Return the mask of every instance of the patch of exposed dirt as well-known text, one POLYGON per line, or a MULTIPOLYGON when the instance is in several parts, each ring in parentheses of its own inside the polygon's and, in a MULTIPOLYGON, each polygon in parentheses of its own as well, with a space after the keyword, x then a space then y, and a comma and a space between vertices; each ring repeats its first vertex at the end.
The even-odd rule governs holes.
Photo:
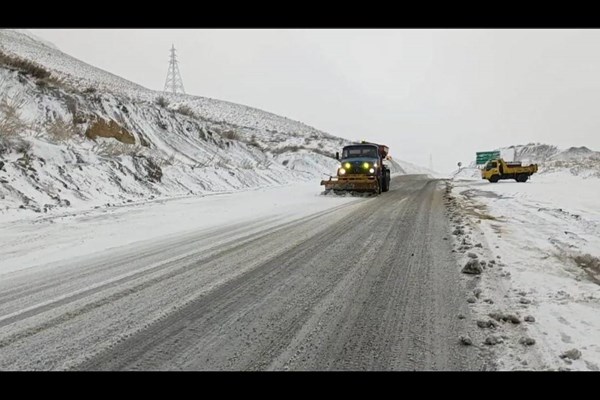
POLYGON ((487 209, 485 205, 481 204, 469 204, 464 206, 463 211, 467 214, 471 215, 481 220, 493 220, 495 221, 499 219, 487 213, 487 209))
POLYGON ((86 137, 94 140, 98 137, 113 138, 125 144, 135 144, 135 137, 115 121, 111 120, 107 123, 104 119, 98 119, 92 123, 85 133, 86 137))
POLYGON ((576 262, 578 266, 582 268, 595 283, 600 284, 600 258, 595 257, 589 254, 583 254, 571 257, 576 262))
POLYGON ((502 198, 506 198, 506 197, 493 192, 481 190, 473 189, 469 189, 461 192, 459 193, 468 199, 471 199, 475 197, 484 197, 497 199, 502 198))

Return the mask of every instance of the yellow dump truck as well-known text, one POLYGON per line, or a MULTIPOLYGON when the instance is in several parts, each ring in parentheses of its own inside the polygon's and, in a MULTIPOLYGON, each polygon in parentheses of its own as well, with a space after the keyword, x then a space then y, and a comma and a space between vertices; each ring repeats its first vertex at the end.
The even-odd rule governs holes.
POLYGON ((501 158, 489 160, 485 165, 481 172, 482 174, 482 179, 486 179, 490 182, 495 183, 502 179, 514 179, 518 182, 526 182, 532 174, 538 171, 538 167, 537 164, 531 164, 528 166, 523 166, 521 162, 506 162, 501 158))

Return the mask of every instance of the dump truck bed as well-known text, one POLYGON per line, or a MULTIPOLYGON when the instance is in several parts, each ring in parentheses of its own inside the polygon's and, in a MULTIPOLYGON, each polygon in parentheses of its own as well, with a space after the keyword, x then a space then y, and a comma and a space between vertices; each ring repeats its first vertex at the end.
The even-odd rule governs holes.
POLYGON ((536 172, 537 172, 537 165, 535 164, 527 166, 515 166, 509 165, 507 162, 507 166, 505 169, 504 173, 507 174, 512 174, 527 173, 532 174, 536 172))

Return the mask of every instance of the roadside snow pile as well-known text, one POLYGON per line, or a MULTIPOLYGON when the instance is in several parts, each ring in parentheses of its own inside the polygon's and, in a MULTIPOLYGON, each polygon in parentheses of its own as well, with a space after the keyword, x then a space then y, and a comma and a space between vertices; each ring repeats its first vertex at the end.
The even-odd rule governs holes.
POLYGON ((59 213, 36 218, 33 224, 31 220, 20 219, 0 224, 0 280, 2 275, 33 267, 42 267, 83 257, 88 257, 102 250, 144 245, 153 241, 180 239, 190 233, 231 226, 233 233, 237 227, 256 224, 262 229, 301 219, 307 216, 346 204, 365 201, 355 197, 331 197, 321 196, 315 191, 313 182, 266 188, 256 188, 214 195, 175 198, 128 204, 116 207, 85 211, 64 209, 59 213))
POLYGON ((306 176, 312 177, 321 174, 325 176, 326 173, 323 169, 323 165, 327 165, 329 171, 334 174, 339 164, 339 162, 333 158, 328 157, 305 150, 301 150, 294 153, 286 153, 274 156, 274 162, 283 165, 291 170, 306 174, 306 176))
MULTIPOLYGON (((463 264, 480 260, 481 275, 463 275, 478 294, 470 299, 474 312, 483 319, 489 317, 499 322, 487 329, 498 335, 503 341, 489 340, 488 344, 499 357, 498 369, 547 369, 600 370, 600 201, 600 180, 574 176, 569 170, 537 175, 529 182, 501 181, 495 184, 480 180, 457 179, 448 183, 447 204, 454 226, 455 252, 463 255, 463 264), (478 258, 471 258, 468 253, 474 253, 478 258), (502 315, 508 318, 494 318, 502 315)), ((560 154, 564 157, 583 150, 550 153, 547 158, 553 158, 560 154)))
POLYGON ((474 161, 470 166, 466 167, 463 167, 451 174, 452 178, 455 179, 481 179, 481 170, 475 166, 475 165, 474 161))

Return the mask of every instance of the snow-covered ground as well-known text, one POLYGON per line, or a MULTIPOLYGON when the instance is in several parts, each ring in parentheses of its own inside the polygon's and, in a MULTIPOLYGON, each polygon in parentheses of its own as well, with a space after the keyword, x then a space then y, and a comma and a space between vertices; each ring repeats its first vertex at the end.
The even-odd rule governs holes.
POLYGON ((475 278, 476 291, 481 290, 472 300, 474 309, 485 321, 490 319, 489 313, 510 313, 517 316, 521 324, 501 323, 489 333, 499 335, 503 342, 493 347, 498 350, 500 369, 549 369, 600 370, 600 179, 577 176, 567 168, 533 175, 528 183, 519 183, 509 180, 493 184, 476 177, 468 179, 465 171, 450 184, 450 207, 455 226, 456 251, 464 253, 466 263, 468 253, 472 253, 487 264, 479 278, 475 278), (524 344, 526 338, 535 339, 535 345, 524 344), (564 354, 573 349, 571 359, 564 354))
POLYGON ((235 226, 262 219, 260 229, 281 224, 352 202, 365 201, 366 198, 346 196, 321 196, 322 188, 313 182, 250 190, 226 194, 210 195, 202 197, 192 196, 177 199, 163 200, 81 212, 66 212, 46 217, 40 216, 0 222, 0 275, 35 267, 45 268, 61 261, 72 261, 78 257, 88 257, 98 252, 135 245, 139 246, 153 241, 171 239, 174 235, 180 237, 188 232, 197 232, 217 227, 235 226))

